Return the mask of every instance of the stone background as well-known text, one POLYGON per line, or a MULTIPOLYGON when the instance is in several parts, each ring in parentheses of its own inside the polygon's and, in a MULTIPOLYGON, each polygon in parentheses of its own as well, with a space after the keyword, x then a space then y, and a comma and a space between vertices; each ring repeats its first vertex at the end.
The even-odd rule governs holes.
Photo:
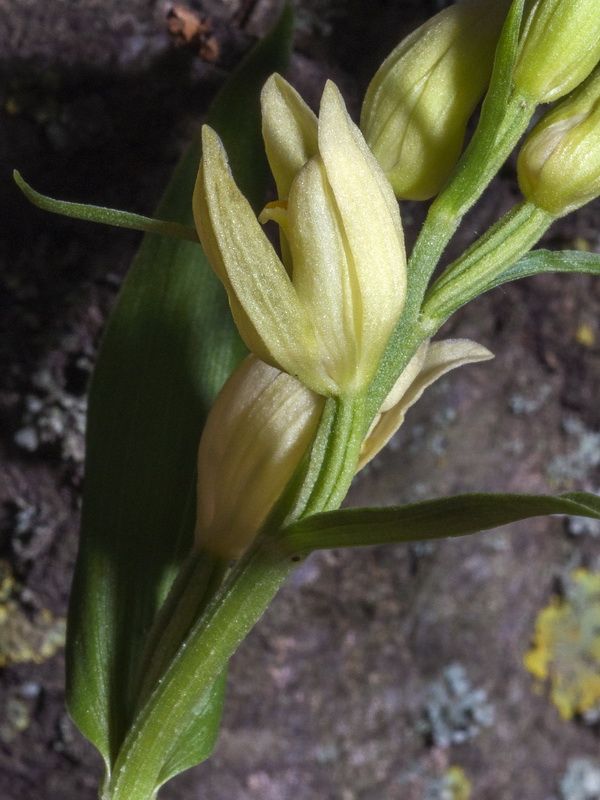
MULTIPOLYGON (((215 65, 175 48, 165 28, 166 4, 151 0, 0 0, 0 429, 0 797, 4 800, 92 800, 100 771, 99 759, 71 724, 64 710, 62 628, 76 548, 86 384, 102 327, 140 236, 49 216, 25 204, 9 177, 15 167, 38 189, 53 196, 150 213, 178 155, 229 69, 273 18, 272 2, 206 2, 202 8, 213 16, 223 57, 215 65)), ((598 729, 580 719, 563 722, 547 694, 522 667, 538 612, 559 591, 568 591, 573 568, 600 569, 598 527, 576 535, 563 519, 538 519, 491 533, 424 547, 401 546, 317 553, 297 571, 233 660, 223 730, 215 754, 207 763, 176 779, 163 793, 164 800, 376 800, 461 800, 467 793, 443 793, 448 775, 466 775, 475 800, 591 800, 600 796, 600 780, 589 760, 587 777, 574 778, 574 759, 598 756, 598 729)), ((600 456, 600 283, 587 277, 541 277, 498 289, 467 307, 447 324, 447 335, 473 337, 497 354, 494 361, 455 372, 428 392, 391 445, 357 480, 349 504, 386 504, 467 490, 548 491, 598 488, 600 456)), ((372 71, 395 42, 443 4, 414 0, 298 0, 298 42, 290 77, 314 105, 326 77, 337 79, 355 113, 372 71)), ((454 246, 457 252, 515 202, 518 193, 510 164, 465 223, 454 246)), ((600 248, 600 207, 597 202, 550 229, 545 246, 600 248)), ((423 217, 423 207, 405 204, 402 209, 409 242, 423 217)))

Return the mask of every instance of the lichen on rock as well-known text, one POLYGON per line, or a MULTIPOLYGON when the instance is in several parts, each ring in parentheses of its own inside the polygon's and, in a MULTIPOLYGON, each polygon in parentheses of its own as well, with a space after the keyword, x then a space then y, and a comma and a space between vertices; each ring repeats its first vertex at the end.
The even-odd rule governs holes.
POLYGON ((600 574, 578 569, 573 572, 565 589, 565 597, 554 597, 547 608, 541 610, 536 622, 533 647, 524 656, 524 666, 536 677, 544 681, 549 679, 551 684, 550 697, 563 719, 568 720, 577 714, 584 714, 594 709, 600 702, 600 574))
POLYGON ((28 614, 19 600, 19 587, 7 562, 0 560, 0 668, 11 664, 31 661, 39 664, 54 655, 65 644, 66 623, 64 619, 56 619, 48 609, 35 610, 32 614, 28 614))

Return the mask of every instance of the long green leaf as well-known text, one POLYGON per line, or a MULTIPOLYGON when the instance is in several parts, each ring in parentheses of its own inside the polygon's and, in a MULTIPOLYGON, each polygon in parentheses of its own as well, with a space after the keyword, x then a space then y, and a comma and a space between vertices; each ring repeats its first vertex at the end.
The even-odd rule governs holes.
POLYGON ((568 514, 600 519, 600 497, 584 492, 574 492, 558 496, 478 493, 452 496, 397 507, 344 509, 315 515, 289 526, 277 540, 277 547, 290 556, 299 556, 318 549, 410 542, 467 535, 531 517, 555 514, 568 514))
POLYGON ((18 171, 14 169, 13 177, 18 186, 29 201, 38 208, 72 218, 141 231, 148 233, 155 233, 198 243, 199 239, 195 228, 175 222, 164 221, 114 209, 86 204, 70 202, 51 198, 36 191, 24 180, 18 171))
MULTIPOLYGON (((131 719, 145 637, 191 544, 193 533, 197 446, 206 415, 220 387, 245 352, 231 320, 226 297, 198 245, 146 235, 106 329, 92 381, 88 420, 86 473, 81 538, 70 605, 67 656, 69 710, 79 728, 98 748, 110 767, 131 719)), ((287 9, 275 30, 245 59, 215 102, 208 118, 228 147, 232 169, 243 191, 256 204, 266 188, 266 162, 254 149, 260 138, 259 90, 271 71, 285 71, 290 49, 291 15, 287 9)), ((200 155, 198 139, 184 155, 157 209, 157 217, 185 225, 192 225, 191 198, 200 155)))
POLYGON ((508 269, 493 279, 482 291, 486 291, 502 284, 519 279, 543 273, 578 273, 600 275, 600 254, 569 250, 553 251, 539 249, 530 252, 508 269))

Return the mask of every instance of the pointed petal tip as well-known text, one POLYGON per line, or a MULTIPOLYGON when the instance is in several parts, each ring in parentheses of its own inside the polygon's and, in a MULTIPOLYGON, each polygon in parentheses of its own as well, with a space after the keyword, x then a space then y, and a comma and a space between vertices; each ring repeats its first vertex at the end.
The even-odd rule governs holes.
POLYGON ((327 79, 321 97, 319 118, 326 117, 331 115, 338 116, 342 116, 349 119, 349 117, 345 102, 337 85, 331 79, 327 79))
POLYGON ((459 338, 455 339, 452 338, 431 343, 431 356, 437 360, 436 355, 440 355, 443 351, 442 361, 452 361, 456 359, 463 359, 470 362, 490 360, 494 358, 495 354, 491 352, 488 348, 472 340, 459 338))
POLYGON ((261 104, 275 91, 280 90, 283 84, 288 82, 278 73, 272 73, 263 86, 261 92, 261 104))
POLYGON ((223 149, 222 143, 216 131, 208 125, 203 124, 201 130, 201 137, 203 154, 208 149, 217 149, 215 148, 223 149))

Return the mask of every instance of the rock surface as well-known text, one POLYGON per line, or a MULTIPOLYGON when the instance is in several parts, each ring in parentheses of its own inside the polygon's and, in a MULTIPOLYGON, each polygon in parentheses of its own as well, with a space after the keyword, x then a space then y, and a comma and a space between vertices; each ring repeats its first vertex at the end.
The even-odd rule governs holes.
MULTIPOLYGON (((436 787, 452 765, 462 767, 477 800, 544 800, 557 795, 571 759, 592 756, 598 752, 597 730, 576 720, 565 723, 522 665, 539 611, 574 567, 600 568, 600 539, 591 532, 570 536, 562 519, 538 519, 490 533, 423 547, 401 546, 316 554, 298 570, 233 659, 223 730, 214 757, 165 788, 164 800, 210 797, 214 800, 376 800, 442 800, 436 787), (423 714, 433 696, 448 737, 432 737, 423 726, 423 714), (447 668, 460 664, 470 688, 440 696, 447 668), (485 726, 469 707, 493 706, 493 719, 485 726), (464 714, 475 720, 466 741, 458 741, 464 714)), ((0 0, 0 202, 6 211, 0 251, 0 425, 0 552, 19 587, 20 614, 64 616, 75 554, 82 469, 77 444, 77 417, 102 326, 139 239, 136 234, 51 218, 26 205, 11 185, 10 170, 16 166, 36 188, 51 195, 150 213, 180 149, 226 72, 226 66, 202 63, 194 54, 175 49, 165 29, 165 5, 151 0, 0 0), (55 438, 41 439, 34 423, 42 413, 55 438), (15 435, 30 426, 30 438, 15 435)), ((356 481, 348 504, 389 504, 468 490, 549 491, 600 487, 600 283, 588 277, 541 277, 498 289, 464 309, 448 323, 446 335, 475 338, 496 353, 496 360, 452 373, 426 394, 391 445, 356 481)), ((0 676, 0 787, 3 800, 91 800, 96 795, 100 761, 69 721, 64 710, 62 657, 58 655, 42 662, 6 665, 0 676)), ((415 0, 337 3, 317 0, 299 4, 298 48, 292 78, 313 103, 326 76, 334 75, 356 110, 370 73, 396 40, 436 8, 415 0)), ((463 225, 454 247, 457 253, 513 203, 518 193, 509 168, 463 225)), ((585 246, 600 252, 600 207, 597 202, 552 228, 544 241, 547 247, 585 246)), ((237 15, 245 30, 231 35, 230 54, 240 53, 268 21, 272 5, 232 2, 204 6, 226 22, 237 15)), ((423 216, 423 208, 406 204, 402 211, 410 240, 423 216)))

